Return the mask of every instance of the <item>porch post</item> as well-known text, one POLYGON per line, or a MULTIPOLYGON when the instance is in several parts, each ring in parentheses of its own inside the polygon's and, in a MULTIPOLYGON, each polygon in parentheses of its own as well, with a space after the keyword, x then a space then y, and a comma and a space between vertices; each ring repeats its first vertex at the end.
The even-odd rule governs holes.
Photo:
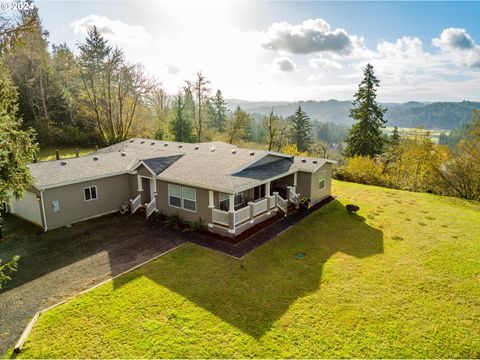
POLYGON ((208 217, 207 222, 209 228, 212 228, 213 226, 213 209, 215 208, 214 203, 214 195, 213 190, 209 190, 209 204, 208 208, 210 209, 208 213, 208 217))
POLYGON ((271 185, 270 181, 268 182, 267 182, 265 186, 266 188, 267 207, 267 215, 270 215, 271 211, 270 209, 271 209, 272 196, 270 195, 270 191, 271 185))
POLYGON ((273 192, 274 202, 276 208, 278 206, 277 201, 278 192, 273 192))
POLYGON ((232 234, 235 234, 235 218, 234 199, 235 195, 233 194, 229 194, 229 212, 228 210, 229 216, 229 228, 228 232, 232 234))
POLYGON ((250 223, 254 223, 254 203, 250 201, 249 203, 248 201, 248 205, 250 208, 250 223))

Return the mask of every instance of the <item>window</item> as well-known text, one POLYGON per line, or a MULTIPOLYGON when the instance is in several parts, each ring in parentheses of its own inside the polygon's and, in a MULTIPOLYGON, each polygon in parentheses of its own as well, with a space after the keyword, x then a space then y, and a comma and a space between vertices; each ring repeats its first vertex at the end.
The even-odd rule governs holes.
POLYGON ((97 199, 97 187, 95 186, 90 187, 84 188, 84 197, 85 201, 89 201, 92 200, 97 199))
POLYGON ((326 180, 326 171, 321 171, 319 174, 319 188, 320 190, 324 189, 326 180))
POLYGON ((56 213, 60 211, 60 207, 59 202, 58 200, 54 200, 53 202, 52 200, 52 210, 55 214, 56 213))
MULTIPOLYGON (((224 193, 220 193, 219 196, 219 206, 221 210, 228 211, 229 209, 229 194, 224 193)), ((243 193, 239 193, 234 196, 234 207, 235 209, 243 205, 244 203, 243 193)))
POLYGON ((173 207, 180 208, 186 210, 196 212, 196 190, 191 188, 183 187, 176 185, 169 184, 168 187, 169 205, 173 207))
POLYGON ((196 191, 193 189, 183 187, 182 189, 183 201, 183 208, 186 210, 192 211, 196 212, 196 191))
POLYGON ((263 184, 264 185, 260 185, 254 188, 254 195, 253 199, 256 200, 260 199, 264 197, 265 197, 265 185, 263 184))
POLYGON ((168 187, 169 201, 169 205, 173 207, 181 208, 182 206, 182 198, 181 200, 182 193, 182 189, 180 186, 174 185, 169 184, 168 187))

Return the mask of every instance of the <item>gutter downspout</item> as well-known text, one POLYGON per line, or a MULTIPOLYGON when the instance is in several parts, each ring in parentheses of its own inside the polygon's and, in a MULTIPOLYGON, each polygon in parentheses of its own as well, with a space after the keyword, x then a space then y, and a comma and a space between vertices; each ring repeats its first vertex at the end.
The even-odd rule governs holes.
POLYGON ((44 231, 46 232, 48 229, 47 221, 45 213, 44 199, 43 195, 44 189, 40 190, 40 196, 42 209, 42 213, 44 225, 44 231))

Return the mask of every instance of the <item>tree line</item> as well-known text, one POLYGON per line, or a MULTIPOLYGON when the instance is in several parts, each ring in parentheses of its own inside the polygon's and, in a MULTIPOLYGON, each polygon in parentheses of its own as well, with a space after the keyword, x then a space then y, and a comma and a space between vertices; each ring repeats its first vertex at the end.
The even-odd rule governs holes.
POLYGON ((339 179, 406 190, 427 192, 476 200, 480 200, 480 109, 473 110, 471 123, 460 130, 449 135, 441 137, 439 144, 434 144, 427 133, 413 137, 401 138, 396 127, 390 137, 383 134, 385 109, 378 105, 376 99, 379 82, 372 65, 368 64, 364 71, 364 76, 355 95, 350 115, 356 122, 352 127, 346 140, 345 158, 342 165, 337 169, 335 176, 339 179), (447 146, 448 138, 455 139, 447 146))

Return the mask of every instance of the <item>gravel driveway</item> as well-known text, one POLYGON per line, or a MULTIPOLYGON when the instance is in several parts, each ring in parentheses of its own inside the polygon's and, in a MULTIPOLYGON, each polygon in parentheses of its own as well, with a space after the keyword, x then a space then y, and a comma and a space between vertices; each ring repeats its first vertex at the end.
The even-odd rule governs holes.
POLYGON ((4 226, 4 239, 0 241, 0 259, 6 261, 16 254, 20 255, 19 268, 12 280, 0 292, 0 355, 5 353, 19 337, 31 317, 39 310, 43 309, 111 277, 163 253, 185 242, 185 235, 148 222, 141 216, 122 216, 117 214, 80 223, 69 228, 62 228, 44 233, 38 228, 12 216, 7 216, 4 226))

